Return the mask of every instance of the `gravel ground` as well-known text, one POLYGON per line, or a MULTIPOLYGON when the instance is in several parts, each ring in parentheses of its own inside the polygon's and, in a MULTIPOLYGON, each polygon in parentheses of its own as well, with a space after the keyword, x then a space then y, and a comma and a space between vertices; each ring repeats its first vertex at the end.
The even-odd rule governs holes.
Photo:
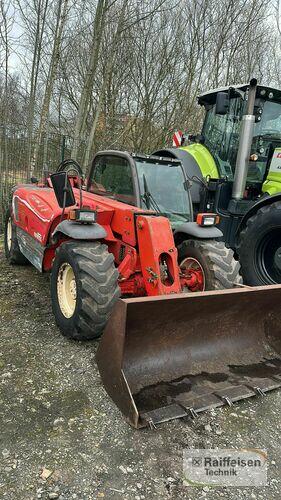
POLYGON ((265 397, 245 401, 230 408, 219 409, 205 414, 194 420, 189 419, 169 422, 158 427, 156 431, 146 430, 136 431, 128 426, 103 389, 95 363, 96 344, 72 342, 62 337, 54 323, 50 305, 48 276, 41 275, 31 267, 10 267, 6 264, 0 247, 0 388, 0 498, 16 500, 43 498, 76 499, 88 499, 107 498, 136 500, 157 498, 197 500, 201 498, 216 499, 281 499, 280 462, 280 425, 281 391, 272 392, 265 397), (214 488, 185 487, 182 483, 182 458, 183 448, 220 448, 263 448, 268 450, 269 457, 268 486, 261 488, 214 488))

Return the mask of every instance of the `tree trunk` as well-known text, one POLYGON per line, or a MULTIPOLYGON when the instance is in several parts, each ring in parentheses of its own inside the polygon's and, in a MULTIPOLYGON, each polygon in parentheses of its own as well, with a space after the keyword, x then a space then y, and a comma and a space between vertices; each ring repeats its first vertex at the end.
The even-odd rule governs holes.
POLYGON ((88 138, 86 150, 84 158, 84 168, 87 168, 89 164, 89 160, 92 149, 96 131, 101 111, 106 88, 112 72, 114 61, 114 57, 118 48, 118 44, 120 43, 120 39, 124 26, 125 17, 126 9, 128 4, 128 0, 123 0, 122 6, 119 17, 116 30, 112 40, 111 46, 108 51, 109 52, 109 56, 106 63, 105 72, 103 83, 97 106, 95 112, 93 122, 90 133, 88 138))
MULTIPOLYGON (((37 84, 40 64, 41 59, 42 43, 45 26, 47 9, 48 5, 48 0, 45 1, 39 0, 37 8, 36 29, 34 44, 32 63, 31 71, 30 86, 30 90, 28 110, 27 126, 28 142, 28 160, 29 166, 31 165, 32 151, 32 144, 34 123, 35 105, 37 88, 37 84)), ((31 171, 28 176, 30 178, 31 171)))
POLYGON ((37 163, 39 150, 43 135, 46 131, 46 127, 49 115, 49 109, 53 88, 57 73, 60 56, 61 39, 67 15, 67 9, 69 0, 59 0, 55 33, 52 53, 45 90, 42 107, 38 132, 34 149, 32 161, 32 171, 37 163))
POLYGON ((108 0, 98 0, 94 23, 93 35, 88 67, 88 69, 80 97, 79 106, 75 126, 73 144, 71 155, 72 159, 77 159, 79 145, 84 132, 90 98, 93 88, 94 81, 99 58, 102 35, 104 27, 105 17, 106 11, 108 7, 108 0))
POLYGON ((2 161, 3 168, 0 164, 1 184, 3 187, 3 197, 2 201, 7 199, 10 186, 9 187, 8 170, 8 156, 7 133, 7 128, 9 108, 8 97, 8 84, 9 52, 9 40, 8 36, 9 32, 8 19, 8 13, 3 0, 0 0, 0 39, 2 40, 4 48, 4 95, 3 118, 3 123, 2 128, 3 132, 3 136, 2 147, 3 145, 2 159, 0 155, 0 161, 2 161))

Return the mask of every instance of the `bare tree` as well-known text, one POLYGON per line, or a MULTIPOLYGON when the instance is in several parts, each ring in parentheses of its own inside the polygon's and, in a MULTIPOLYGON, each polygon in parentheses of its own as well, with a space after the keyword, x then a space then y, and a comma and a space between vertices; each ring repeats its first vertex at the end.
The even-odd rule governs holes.
MULTIPOLYGON (((0 39, 1 43, 0 48, 1 60, 0 58, 1 67, 4 71, 4 86, 2 99, 2 123, 0 127, 0 131, 2 128, 2 139, 0 136, 0 171, 2 179, 8 178, 8 155, 7 132, 7 127, 9 120, 9 100, 8 96, 9 92, 9 69, 10 41, 9 36, 13 23, 13 19, 10 12, 11 6, 10 2, 4 2, 4 0, 0 0, 0 39)), ((1 183, 1 188, 0 193, 2 198, 6 186, 1 183)))
POLYGON ((33 0, 27 9, 26 3, 21 0, 15 1, 24 24, 26 33, 32 48, 32 60, 30 74, 30 85, 28 111, 27 122, 28 146, 28 153, 29 163, 31 162, 32 148, 32 144, 34 129, 35 108, 38 82, 40 66, 41 62, 44 36, 46 28, 46 21, 48 10, 49 0, 33 0), (33 18, 34 24, 30 23, 33 18))
POLYGON ((67 14, 68 4, 69 0, 58 0, 56 20, 52 52, 49 66, 41 112, 39 125, 32 161, 32 168, 36 165, 38 157, 38 153, 43 134, 46 132, 46 128, 49 115, 50 103, 55 80, 57 75, 58 66, 60 58, 60 49, 63 30, 65 26, 67 14))
POLYGON ((90 97, 92 92, 100 51, 101 43, 105 20, 106 13, 109 7, 109 0, 98 0, 94 21, 92 39, 86 75, 80 98, 75 126, 73 147, 71 155, 75 160, 77 156, 80 139, 84 132, 90 97))
MULTIPOLYGON (((197 95, 205 89, 248 80, 253 75, 265 83, 280 84, 280 45, 279 0, 218 0, 0 0, 1 12, 6 12, 0 26, 0 83, 1 101, 0 105, 2 130, 18 120, 22 129, 21 134, 27 137, 28 147, 25 162, 32 158, 33 167, 48 161, 49 167, 53 168, 51 157, 48 152, 48 145, 53 135, 69 135, 68 153, 80 160, 86 169, 94 149, 109 147, 149 152, 169 141, 175 127, 196 132, 200 130, 202 114, 197 105, 197 95), (15 30, 16 41, 8 36, 14 8, 18 11, 15 20, 20 29, 15 30), (19 61, 18 75, 10 62, 14 60, 14 51, 19 61), (18 114, 11 112, 11 106, 3 105, 7 98, 18 114), (222 12, 228 13, 222 23, 222 12)), ((60 145, 60 138, 55 140, 60 145)))

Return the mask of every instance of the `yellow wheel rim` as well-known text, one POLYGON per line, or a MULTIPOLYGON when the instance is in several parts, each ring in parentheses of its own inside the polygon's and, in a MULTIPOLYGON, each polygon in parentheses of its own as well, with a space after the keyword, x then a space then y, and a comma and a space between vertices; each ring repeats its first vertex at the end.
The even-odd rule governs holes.
POLYGON ((69 263, 63 263, 59 269, 57 280, 57 292, 60 309, 63 315, 67 318, 71 318, 73 315, 76 307, 77 291, 76 281, 73 269, 69 263))

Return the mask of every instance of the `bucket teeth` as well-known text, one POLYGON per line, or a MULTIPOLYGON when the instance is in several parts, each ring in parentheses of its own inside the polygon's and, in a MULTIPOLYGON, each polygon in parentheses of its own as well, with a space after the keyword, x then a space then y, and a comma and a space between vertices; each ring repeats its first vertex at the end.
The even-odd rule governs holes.
POLYGON ((192 418, 197 418, 198 416, 198 414, 194 408, 189 408, 189 411, 192 418))
POLYGON ((246 398, 252 397, 256 395, 263 397, 266 396, 267 391, 280 387, 281 387, 281 379, 279 383, 275 381, 268 379, 268 390, 255 386, 238 385, 234 387, 229 387, 227 391, 228 395, 226 395, 221 391, 191 398, 189 394, 181 394, 175 401, 175 403, 146 412, 140 414, 141 419, 151 427, 169 420, 185 417, 198 418, 199 414, 210 409, 225 406, 232 407, 234 403, 246 398), (192 402, 195 406, 193 407, 187 405, 192 402))
POLYGON ((115 308, 101 340, 97 353, 97 362, 105 388, 133 427, 154 426, 161 422, 184 417, 195 417, 202 412, 214 408, 232 405, 236 402, 259 395, 264 396, 268 391, 281 387, 281 314, 280 303, 281 285, 187 294, 129 299, 120 299, 115 308))
POLYGON ((231 400, 228 396, 221 396, 222 401, 224 401, 227 405, 231 407, 233 404, 231 400))
POLYGON ((154 427, 158 423, 162 423, 173 419, 180 418, 188 416, 188 412, 179 405, 175 404, 170 405, 147 412, 141 414, 141 418, 148 423, 150 427, 152 422, 154 427))
POLYGON ((257 395, 264 396, 266 395, 266 392, 262 389, 259 387, 254 387, 255 392, 256 390, 257 395))

